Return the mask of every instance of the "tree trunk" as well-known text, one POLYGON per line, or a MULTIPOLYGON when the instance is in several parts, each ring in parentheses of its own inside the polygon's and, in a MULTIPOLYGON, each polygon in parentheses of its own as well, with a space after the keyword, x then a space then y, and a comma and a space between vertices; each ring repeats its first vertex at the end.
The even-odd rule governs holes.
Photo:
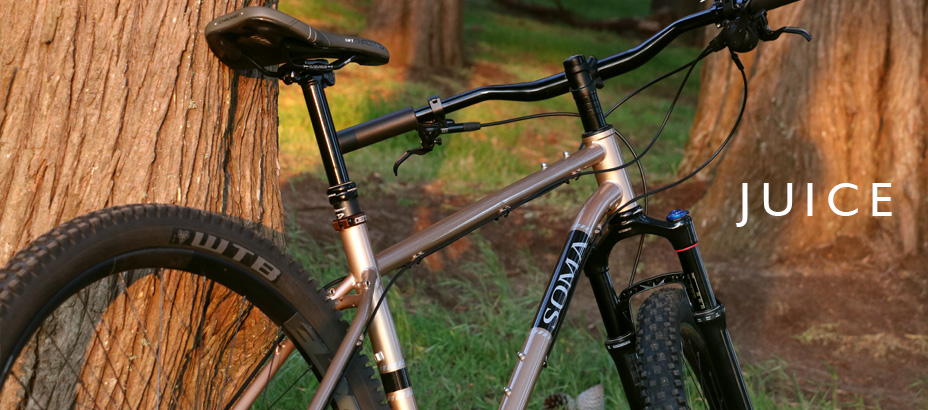
MULTIPOLYGON (((89 211, 118 204, 149 202, 181 204, 240 217, 271 228, 264 231, 281 242, 282 211, 277 181, 277 82, 254 75, 235 74, 210 53, 201 31, 211 19, 243 6, 242 1, 212 0, 166 1, 44 1, 28 5, 10 0, 1 0, 0 15, 4 15, 0 46, 0 235, 0 263, 5 263, 15 251, 57 224, 89 211)), ((198 284, 172 283, 163 287, 181 292, 197 292, 198 284)), ((114 325, 119 339, 132 339, 138 328, 114 325)), ((35 369, 38 378, 57 376, 60 369, 35 369)), ((100 348, 91 346, 84 352, 89 366, 100 348)), ((264 332, 262 324, 243 326, 243 332, 264 332)), ((54 325, 45 328, 51 339, 62 333, 54 325)), ((107 312, 108 320, 116 321, 120 312, 107 312)), ((227 324, 234 324, 237 315, 229 314, 227 324)))
MULTIPOLYGON (((744 120, 733 143, 714 173, 702 175, 710 180, 710 187, 698 206, 705 225, 703 241, 733 252, 780 256, 799 255, 817 247, 834 246, 855 250, 846 257, 862 257, 877 248, 882 255, 897 256, 928 250, 928 226, 919 215, 928 209, 928 198, 923 194, 926 183, 926 107, 928 91, 928 0, 895 0, 883 2, 835 2, 807 0, 770 12, 771 28, 787 25, 805 27, 816 37, 811 44, 790 34, 743 57, 751 85, 744 120), (764 209, 763 182, 770 185, 770 210, 783 211, 787 205, 787 183, 792 183, 792 211, 784 216, 770 216, 764 209), (749 183, 749 218, 743 228, 734 226, 741 220, 742 183, 749 183), (834 194, 834 208, 841 212, 858 211, 854 216, 838 216, 828 202, 833 188, 844 183, 855 184, 859 189, 841 188, 834 194), (812 183, 812 216, 808 216, 808 183, 812 183), (874 209, 873 195, 892 198, 874 209), (891 188, 872 189, 874 183, 892 183, 891 188), (892 212, 892 216, 875 216, 875 212, 892 212)), ((680 172, 685 174, 704 161, 727 134, 741 104, 741 80, 725 53, 717 53, 703 67, 699 106, 680 172)))
POLYGON ((391 55, 391 63, 419 70, 447 69, 463 65, 462 50, 462 24, 463 4, 461 0, 374 0, 368 13, 366 37, 386 45, 391 55))

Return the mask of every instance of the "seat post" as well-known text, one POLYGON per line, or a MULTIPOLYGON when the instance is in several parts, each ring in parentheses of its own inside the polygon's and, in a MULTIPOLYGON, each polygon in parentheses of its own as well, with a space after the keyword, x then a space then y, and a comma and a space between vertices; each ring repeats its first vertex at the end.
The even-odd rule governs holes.
POLYGON ((302 89, 326 174, 330 187, 342 185, 350 182, 345 162, 338 143, 337 135, 324 91, 326 84, 334 84, 334 75, 329 72, 324 74, 311 76, 299 82, 302 89))
POLYGON ((356 186, 349 178, 346 165, 340 149, 334 124, 324 91, 325 86, 334 85, 334 74, 330 71, 304 76, 294 75, 296 81, 301 86, 328 181, 329 185, 327 192, 329 201, 335 210, 336 222, 354 215, 361 215, 356 186))

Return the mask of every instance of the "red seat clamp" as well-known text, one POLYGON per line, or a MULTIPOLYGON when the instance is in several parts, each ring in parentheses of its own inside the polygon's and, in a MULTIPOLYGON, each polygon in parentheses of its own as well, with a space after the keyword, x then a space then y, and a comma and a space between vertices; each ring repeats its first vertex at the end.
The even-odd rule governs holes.
POLYGON ((340 231, 347 228, 365 223, 367 219, 365 214, 363 212, 356 214, 350 216, 334 220, 333 223, 333 227, 335 231, 340 231))

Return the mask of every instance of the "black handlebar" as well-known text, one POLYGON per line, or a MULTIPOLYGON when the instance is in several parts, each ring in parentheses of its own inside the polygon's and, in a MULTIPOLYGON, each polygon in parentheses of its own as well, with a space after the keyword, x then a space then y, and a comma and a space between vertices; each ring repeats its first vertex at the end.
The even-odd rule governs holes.
MULTIPOLYGON (((718 0, 710 9, 685 17, 673 23, 641 44, 631 49, 599 61, 597 67, 600 78, 606 80, 636 69, 650 60, 681 34, 711 24, 723 22, 726 18, 723 5, 718 0)), ((563 72, 536 81, 514 84, 485 86, 470 90, 441 101, 442 113, 447 114, 484 101, 493 100, 520 101, 537 101, 549 99, 569 92, 567 77, 563 72)), ((418 128, 419 123, 440 120, 434 116, 431 104, 414 110, 407 108, 363 123, 338 132, 338 140, 343 154, 418 128)), ((799 0, 752 0, 748 5, 749 10, 770 10, 799 0)))
POLYGON ((389 138, 398 135, 417 129, 419 125, 415 110, 411 106, 375 119, 337 132, 337 136, 340 148, 342 153, 347 153, 389 138))

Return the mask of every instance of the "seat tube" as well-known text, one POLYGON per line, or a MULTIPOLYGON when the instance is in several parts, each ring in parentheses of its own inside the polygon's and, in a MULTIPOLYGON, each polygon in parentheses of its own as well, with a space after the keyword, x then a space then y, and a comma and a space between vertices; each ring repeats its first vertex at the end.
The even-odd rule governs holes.
MULTIPOLYGON (((395 410, 401 409, 405 410, 417 408, 405 361, 389 307, 385 300, 375 313, 370 325, 369 333, 373 353, 389 405, 395 410)), ((366 224, 362 223, 340 230, 352 275, 356 278, 363 275, 364 270, 377 270, 375 255, 371 248, 366 224)), ((358 288, 367 288, 366 297, 370 298, 374 307, 384 291, 378 272, 378 279, 372 283, 357 283, 358 288)))
MULTIPOLYGON (((360 210, 356 184, 349 179, 324 91, 325 86, 335 84, 331 72, 300 81, 330 187, 327 191, 329 202, 334 207, 336 218, 332 225, 340 234, 351 274, 351 281, 364 297, 369 298, 374 306, 384 292, 375 255, 372 249, 366 223, 366 215, 360 210)), ((392 409, 416 409, 415 400, 393 320, 386 299, 371 320, 369 332, 374 355, 388 401, 392 409)))

